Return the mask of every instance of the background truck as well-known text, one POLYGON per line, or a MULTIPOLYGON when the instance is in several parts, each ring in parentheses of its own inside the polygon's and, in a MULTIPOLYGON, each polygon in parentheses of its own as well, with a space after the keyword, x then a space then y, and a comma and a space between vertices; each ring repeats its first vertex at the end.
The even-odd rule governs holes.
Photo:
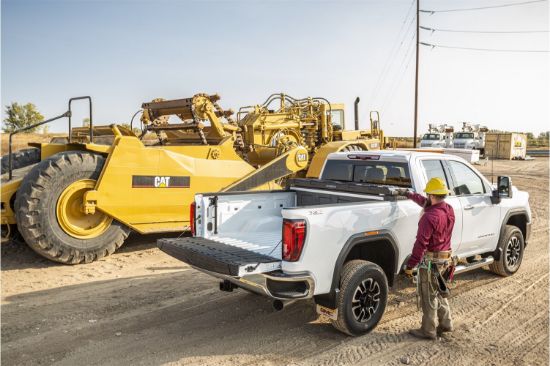
POLYGON ((336 328, 350 335, 358 335, 372 330, 382 317, 386 304, 388 291, 411 253, 421 209, 414 202, 394 195, 396 187, 405 187, 421 193, 430 177, 443 177, 452 191, 446 201, 454 208, 456 219, 452 239, 453 254, 462 261, 455 274, 488 265, 493 272, 503 276, 513 275, 520 267, 525 246, 529 238, 531 222, 528 194, 513 187, 509 177, 499 177, 496 188, 474 168, 461 158, 444 154, 399 151, 330 153, 319 179, 293 179, 285 191, 271 192, 197 194, 191 211, 195 237, 158 240, 160 249, 202 271, 221 279, 220 289, 229 291, 238 287, 271 297, 279 308, 288 300, 315 298, 318 312, 329 317, 336 328))
POLYGON ((453 134, 454 128, 445 124, 443 125, 436 126, 432 124, 429 124, 428 132, 422 136, 421 143, 420 147, 443 148, 449 148, 453 146, 453 134))
POLYGON ((221 109, 218 95, 197 94, 190 98, 171 100, 158 99, 142 104, 142 132, 138 137, 133 131, 132 122, 129 129, 121 126, 94 126, 92 116, 92 101, 90 97, 71 98, 68 111, 59 116, 11 133, 9 139, 9 154, 2 158, 1 224, 3 234, 18 231, 26 243, 39 254, 54 261, 71 264, 90 262, 112 253, 121 246, 131 230, 142 234, 185 231, 189 229, 189 206, 197 192, 226 190, 277 189, 288 175, 317 177, 327 154, 337 151, 379 149, 384 137, 376 122, 372 131, 346 131, 342 104, 332 104, 323 98, 293 98, 284 94, 272 94, 264 103, 239 110, 237 122, 231 118, 233 111, 221 109), (68 139, 33 145, 34 149, 12 153, 12 135, 61 118, 68 118, 68 139), (71 128, 71 104, 82 99, 89 103, 89 127, 71 128))
POLYGON ((473 125, 467 122, 463 122, 462 131, 454 133, 453 144, 452 148, 463 149, 472 149, 479 150, 482 157, 486 156, 485 155, 485 138, 488 128, 484 126, 477 124, 473 125))

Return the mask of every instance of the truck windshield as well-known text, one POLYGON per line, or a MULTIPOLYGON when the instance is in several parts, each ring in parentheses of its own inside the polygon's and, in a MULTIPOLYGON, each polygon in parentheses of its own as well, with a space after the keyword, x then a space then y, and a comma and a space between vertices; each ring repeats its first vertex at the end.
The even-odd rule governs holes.
POLYGON ((438 134, 425 134, 422 139, 425 140, 439 140, 440 138, 438 134))
POLYGON ((472 133, 456 133, 455 136, 455 138, 460 139, 472 139, 474 138, 474 134, 472 133))
POLYGON ((369 183, 373 184, 411 187, 411 182, 408 165, 407 163, 374 161, 328 160, 322 174, 321 179, 351 182, 369 183))

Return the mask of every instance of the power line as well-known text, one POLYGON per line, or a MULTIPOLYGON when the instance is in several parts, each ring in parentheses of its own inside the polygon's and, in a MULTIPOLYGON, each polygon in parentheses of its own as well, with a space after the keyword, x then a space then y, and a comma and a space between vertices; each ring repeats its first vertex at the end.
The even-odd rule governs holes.
POLYGON ((371 92, 369 103, 374 104, 374 99, 378 97, 379 89, 383 84, 386 79, 388 73, 393 65, 398 54, 401 49, 406 38, 410 31, 409 30, 414 20, 413 16, 410 21, 408 21, 411 11, 416 0, 412 0, 401 26, 396 38, 393 46, 384 65, 382 72, 380 73, 377 81, 374 85, 371 92))
POLYGON ((458 30, 448 29, 432 28, 421 26, 420 27, 421 29, 433 32, 440 31, 438 32, 443 32, 466 33, 476 33, 499 34, 512 34, 535 33, 549 33, 550 31, 548 30, 534 30, 512 31, 489 31, 467 30, 458 30))
POLYGON ((478 51, 497 52, 501 52, 524 53, 546 53, 550 52, 549 50, 529 50, 507 49, 497 49, 477 48, 467 47, 453 46, 434 44, 424 42, 420 42, 421 45, 426 46, 433 48, 443 48, 454 49, 469 50, 478 51))
POLYGON ((437 13, 449 12, 466 11, 484 10, 487 9, 499 8, 517 6, 525 5, 535 3, 543 2, 547 2, 549 0, 530 0, 532 1, 527 1, 516 3, 503 4, 499 5, 481 7, 469 8, 448 9, 442 10, 420 10, 420 12, 432 14, 437 13))
POLYGON ((384 110, 390 99, 395 93, 396 90, 400 84, 408 68, 411 61, 414 57, 411 57, 412 53, 415 43, 415 35, 414 33, 410 40, 406 51, 403 55, 399 66, 396 70, 396 74, 394 76, 390 81, 389 87, 384 94, 384 97, 381 105, 381 109, 384 110))

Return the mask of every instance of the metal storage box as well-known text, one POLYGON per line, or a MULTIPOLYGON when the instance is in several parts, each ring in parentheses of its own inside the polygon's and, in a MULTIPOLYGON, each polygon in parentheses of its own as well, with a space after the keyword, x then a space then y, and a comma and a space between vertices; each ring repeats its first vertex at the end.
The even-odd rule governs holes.
POLYGON ((492 159, 504 159, 508 160, 515 159, 525 159, 526 155, 527 141, 526 135, 521 133, 487 133, 485 143, 485 155, 492 159))

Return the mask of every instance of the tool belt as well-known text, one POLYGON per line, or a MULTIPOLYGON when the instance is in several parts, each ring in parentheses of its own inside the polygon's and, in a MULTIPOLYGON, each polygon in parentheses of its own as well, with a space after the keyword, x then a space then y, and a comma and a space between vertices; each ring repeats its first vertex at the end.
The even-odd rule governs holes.
POLYGON ((424 258, 433 262, 439 262, 450 261, 452 257, 452 253, 449 249, 449 251, 443 251, 433 252, 429 251, 425 252, 424 257, 424 258))
POLYGON ((424 255, 422 262, 422 264, 428 271, 428 276, 432 277, 433 282, 437 285, 437 289, 442 298, 446 298, 450 296, 450 290, 448 287, 446 282, 453 278, 454 270, 454 263, 451 251, 443 251, 435 252, 427 251, 424 255))

